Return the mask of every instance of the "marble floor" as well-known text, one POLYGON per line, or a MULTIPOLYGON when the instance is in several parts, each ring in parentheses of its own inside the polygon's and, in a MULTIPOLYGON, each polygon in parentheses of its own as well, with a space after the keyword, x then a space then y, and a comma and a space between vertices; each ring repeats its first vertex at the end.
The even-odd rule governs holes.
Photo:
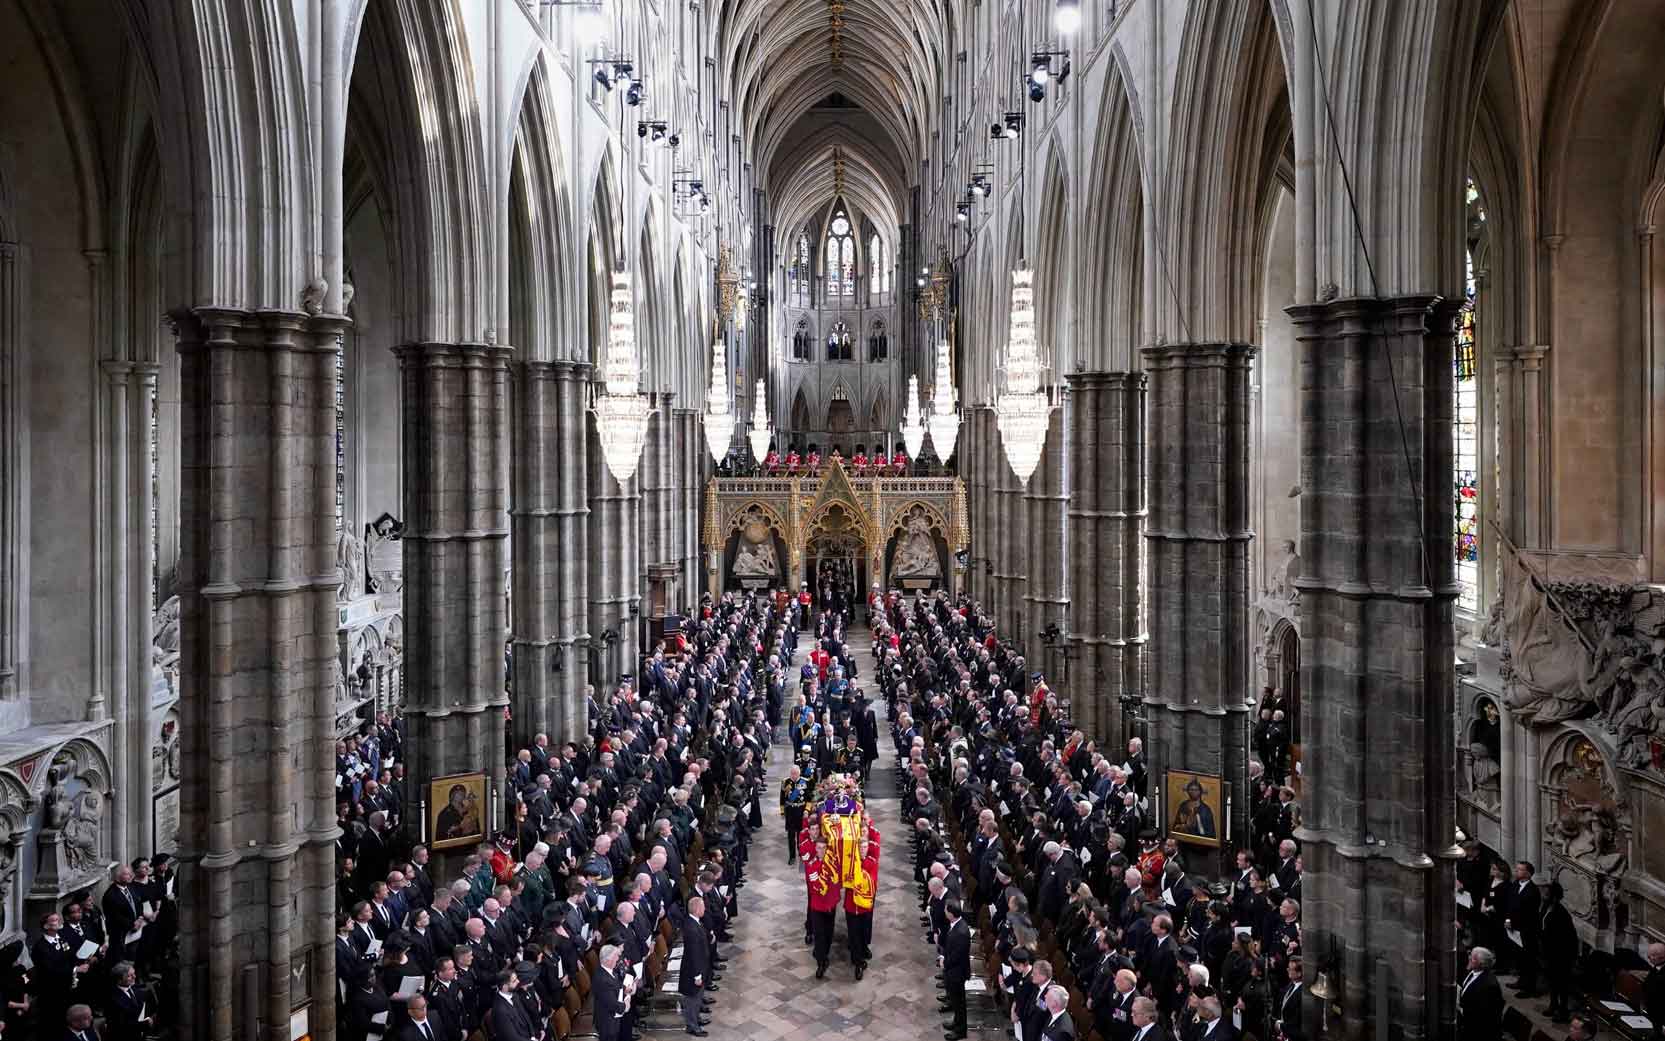
MULTIPOLYGON (((934 950, 925 942, 912 877, 911 848, 901 827, 886 721, 880 718, 880 759, 872 772, 868 806, 882 837, 882 855, 872 943, 873 956, 862 981, 855 981, 846 946, 843 911, 839 911, 831 965, 825 980, 817 980, 811 950, 804 944, 805 884, 801 866, 787 863, 787 841, 780 817, 766 814, 766 826, 752 843, 746 887, 741 892, 742 915, 727 948, 730 957, 708 1030, 712 1039, 727 1041, 819 1041, 839 1037, 879 1041, 917 1041, 942 1037, 943 1029, 936 1005, 934 950)), ((859 673, 863 683, 875 674, 865 629, 851 631, 859 673)), ((649 1037, 686 1036, 670 1016, 655 1016, 650 1024, 649 1037)), ((777 785, 788 756, 783 742, 771 757, 771 788, 777 785)), ((871 687, 881 718, 885 708, 871 687)))

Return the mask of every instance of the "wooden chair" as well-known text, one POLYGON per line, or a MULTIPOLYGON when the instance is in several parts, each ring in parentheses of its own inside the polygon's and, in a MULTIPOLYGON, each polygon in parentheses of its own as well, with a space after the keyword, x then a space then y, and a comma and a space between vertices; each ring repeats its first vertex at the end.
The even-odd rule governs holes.
POLYGON ((576 985, 580 1002, 587 1001, 591 991, 591 977, 589 972, 581 963, 576 969, 576 985))
POLYGON ((552 1019, 553 1032, 557 1041, 566 1041, 571 1037, 573 1029, 572 1019, 567 1009, 558 1007, 553 1014, 552 1019))
POLYGON ((580 1013, 583 1006, 583 1002, 577 988, 569 985, 565 990, 563 996, 563 1005, 562 1010, 569 1016, 569 1027, 571 1018, 576 1016, 580 1013))

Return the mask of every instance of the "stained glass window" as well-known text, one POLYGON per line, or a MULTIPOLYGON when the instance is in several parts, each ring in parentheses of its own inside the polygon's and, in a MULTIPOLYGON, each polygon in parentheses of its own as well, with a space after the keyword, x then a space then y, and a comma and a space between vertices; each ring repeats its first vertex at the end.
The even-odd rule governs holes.
MULTIPOLYGON (((1465 255, 1465 299, 1460 313, 1454 357, 1454 521, 1456 577, 1460 587, 1458 606, 1469 611, 1479 611, 1479 562, 1481 513, 1478 480, 1479 383, 1476 350, 1476 284, 1472 250, 1465 255)), ((1466 187, 1466 199, 1470 212, 1481 221, 1485 221, 1485 210, 1479 205, 1479 189, 1471 179, 1466 187)))
POLYGON ((342 530, 344 522, 346 481, 345 464, 345 387, 344 352, 342 340, 338 338, 334 361, 334 385, 333 390, 334 406, 335 462, 335 526, 338 533, 342 530))
POLYGON ((811 272, 809 254, 810 250, 808 236, 801 234, 798 239, 795 263, 792 273, 793 291, 801 295, 808 292, 811 272))
POLYGON ((844 213, 838 213, 831 223, 826 255, 828 291, 830 295, 849 296, 854 295, 855 275, 855 255, 850 223, 844 213))
POLYGON ((876 295, 884 292, 881 244, 879 237, 875 234, 870 241, 868 259, 868 266, 870 274, 870 291, 876 295))

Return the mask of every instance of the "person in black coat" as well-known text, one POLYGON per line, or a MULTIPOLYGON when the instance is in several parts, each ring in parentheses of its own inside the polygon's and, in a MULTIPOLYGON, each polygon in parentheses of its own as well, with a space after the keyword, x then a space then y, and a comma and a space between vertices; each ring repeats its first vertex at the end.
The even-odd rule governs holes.
POLYGON ((380 1034, 385 1032, 386 1017, 379 1024, 375 1017, 390 1013, 390 1002, 375 973, 365 973, 356 987, 352 989, 347 1000, 347 1017, 341 1035, 345 1041, 367 1041, 372 1031, 380 1034))
POLYGON ((678 985, 682 1013, 687 1033, 704 1038, 708 1033, 700 1016, 704 990, 711 983, 712 965, 712 940, 702 919, 705 910, 703 897, 697 894, 689 898, 685 911, 676 912, 683 945, 683 952, 678 985))
POLYGON ((1552 882, 1547 889, 1547 899, 1541 911, 1540 936, 1544 958, 1546 983, 1550 996, 1549 1014, 1553 1022, 1564 1023, 1568 1021, 1572 1013, 1571 996, 1575 963, 1580 952, 1580 941, 1570 913, 1563 904, 1563 888, 1559 882, 1552 882))
POLYGON ((426 1007, 431 1018, 436 1019, 442 1028, 436 1035, 436 1041, 464 1041, 470 1027, 469 1001, 457 976, 457 968, 453 956, 444 956, 436 960, 435 977, 426 989, 426 1007))
POLYGON ((1531 998, 1537 995, 1540 950, 1541 896, 1532 879, 1535 869, 1530 861, 1519 861, 1515 866, 1514 879, 1509 888, 1510 903, 1505 924, 1507 928, 1515 930, 1520 938, 1518 989, 1516 995, 1523 998, 1531 998))
POLYGON ((518 978, 513 970, 505 969, 498 974, 496 992, 488 1013, 491 1027, 488 1035, 495 1041, 537 1041, 541 1036, 541 1030, 531 1022, 521 1003, 517 1000, 518 978))
POLYGON ((592 982, 593 1018, 598 1041, 629 1041, 627 1022, 630 1005, 630 978, 619 963, 621 951, 615 944, 602 947, 599 963, 592 982))
POLYGON ((105 1036, 108 1041, 140 1041, 148 1033, 154 1033, 157 1027, 159 1005, 152 994, 138 983, 137 974, 131 962, 119 962, 112 968, 113 986, 110 992, 105 1036))
POLYGON ((1649 972, 1643 983, 1643 1005, 1646 1015, 1656 1024, 1656 1033, 1665 1033, 1665 943, 1653 942, 1647 947, 1647 959, 1649 966, 1649 972))
POLYGON ((1504 999, 1501 986, 1493 972, 1496 957, 1489 949, 1476 947, 1469 952, 1467 973, 1459 984, 1457 1000, 1457 1035, 1467 1041, 1500 1041, 1504 999))
POLYGON ((957 900, 945 903, 944 911, 948 925, 942 943, 942 959, 943 981, 949 1011, 952 1017, 944 1036, 946 1041, 959 1041, 967 1036, 967 1014, 965 986, 970 977, 970 928, 962 917, 962 909, 957 900))
POLYGON ((389 1036, 395 1041, 449 1041, 457 1035, 454 1030, 447 1034, 448 1026, 441 1011, 431 1006, 424 996, 417 994, 409 999, 407 1010, 409 1020, 389 1036))

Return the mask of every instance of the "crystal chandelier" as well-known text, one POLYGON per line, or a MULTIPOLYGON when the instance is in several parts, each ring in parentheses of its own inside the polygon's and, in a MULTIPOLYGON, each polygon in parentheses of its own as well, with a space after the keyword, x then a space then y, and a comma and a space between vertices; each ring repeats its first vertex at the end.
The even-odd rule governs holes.
POLYGON ((1010 335, 1005 370, 1005 391, 996 403, 997 424, 1008 463, 1024 488, 1038 465, 1047 435, 1052 402, 1047 392, 1040 388, 1041 371, 1036 340, 1032 270, 1020 268, 1012 272, 1010 335))
POLYGON ((733 412, 727 387, 726 354, 723 342, 719 339, 713 341, 712 354, 711 378, 707 399, 707 408, 702 417, 706 443, 715 461, 721 462, 726 455, 735 428, 736 418, 733 412))
POLYGON ((956 394, 953 387, 950 366, 950 350, 946 339, 939 339, 937 347, 931 414, 928 420, 929 431, 938 458, 944 463, 952 456, 956 444, 960 421, 956 394))
POLYGON ((755 459, 760 462, 765 458, 772 435, 767 415, 766 394, 764 380, 760 377, 756 382, 754 397, 752 420, 747 436, 755 459))
POLYGON ((641 368, 635 339, 630 275, 623 271, 615 271, 613 277, 609 334, 605 362, 605 390, 596 394, 592 406, 604 462, 620 485, 630 480, 637 471, 652 409, 648 398, 638 391, 641 368))
POLYGON ((910 375, 909 379, 904 420, 901 429, 904 445, 910 458, 917 459, 922 449, 926 431, 919 403, 919 384, 917 375, 910 375))

